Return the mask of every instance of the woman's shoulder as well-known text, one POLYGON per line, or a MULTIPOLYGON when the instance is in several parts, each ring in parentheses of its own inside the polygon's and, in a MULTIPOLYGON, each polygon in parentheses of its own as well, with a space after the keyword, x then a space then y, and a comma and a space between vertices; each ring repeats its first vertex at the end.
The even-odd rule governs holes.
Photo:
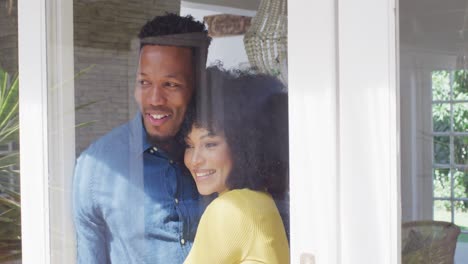
POLYGON ((231 216, 238 214, 239 216, 246 215, 255 214, 259 212, 259 210, 269 209, 275 206, 274 202, 270 195, 266 192, 256 191, 248 189, 234 189, 226 192, 222 194, 217 198, 213 200, 206 210, 209 213, 215 211, 218 213, 221 211, 226 211, 231 216))
POLYGON ((215 230, 221 230, 238 233, 238 232, 245 233, 251 233, 257 221, 254 211, 247 201, 253 199, 246 197, 251 195, 250 191, 243 191, 239 192, 237 190, 224 193, 212 201, 208 206, 203 214, 199 225, 199 229, 209 228, 211 234, 215 230))
POLYGON ((246 188, 243 189, 236 189, 228 191, 219 196, 216 200, 220 203, 229 203, 242 205, 247 206, 251 206, 253 201, 274 201, 268 193, 260 191, 256 191, 246 188))

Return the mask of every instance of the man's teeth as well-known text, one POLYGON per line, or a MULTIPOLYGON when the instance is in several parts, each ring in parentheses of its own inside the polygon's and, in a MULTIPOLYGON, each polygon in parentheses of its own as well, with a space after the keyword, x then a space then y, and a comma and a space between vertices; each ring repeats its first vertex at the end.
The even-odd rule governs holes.
POLYGON ((196 173, 196 176, 199 177, 207 176, 212 174, 216 171, 214 170, 208 170, 210 171, 196 173))
POLYGON ((155 119, 161 119, 168 116, 169 115, 161 114, 151 114, 151 117, 155 119))

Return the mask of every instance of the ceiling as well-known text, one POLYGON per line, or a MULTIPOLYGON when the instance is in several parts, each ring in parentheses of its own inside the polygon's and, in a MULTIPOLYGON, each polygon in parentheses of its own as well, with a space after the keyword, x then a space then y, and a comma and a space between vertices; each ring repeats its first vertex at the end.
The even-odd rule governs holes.
POLYGON ((463 47, 468 46, 468 0, 399 0, 399 7, 400 40, 402 45, 416 46, 433 49, 438 49, 446 51, 456 51, 463 47))

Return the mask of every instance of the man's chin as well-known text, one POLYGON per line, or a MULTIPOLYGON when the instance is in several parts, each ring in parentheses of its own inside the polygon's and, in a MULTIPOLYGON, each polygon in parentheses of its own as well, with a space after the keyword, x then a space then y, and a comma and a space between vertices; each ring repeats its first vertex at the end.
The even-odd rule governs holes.
POLYGON ((148 134, 148 141, 153 145, 157 145, 167 143, 173 140, 174 138, 174 136, 170 135, 152 135, 148 134))

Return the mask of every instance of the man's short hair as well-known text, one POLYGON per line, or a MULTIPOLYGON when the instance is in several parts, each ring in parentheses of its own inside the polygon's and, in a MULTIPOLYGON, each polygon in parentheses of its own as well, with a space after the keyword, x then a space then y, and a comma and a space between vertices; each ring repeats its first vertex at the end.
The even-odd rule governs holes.
POLYGON ((184 16, 180 16, 176 14, 172 13, 167 13, 162 16, 157 16, 152 19, 145 24, 141 29, 138 35, 139 39, 142 39, 150 37, 156 37, 170 35, 189 33, 204 33, 208 36, 208 31, 203 23, 195 20, 191 15, 184 16))

